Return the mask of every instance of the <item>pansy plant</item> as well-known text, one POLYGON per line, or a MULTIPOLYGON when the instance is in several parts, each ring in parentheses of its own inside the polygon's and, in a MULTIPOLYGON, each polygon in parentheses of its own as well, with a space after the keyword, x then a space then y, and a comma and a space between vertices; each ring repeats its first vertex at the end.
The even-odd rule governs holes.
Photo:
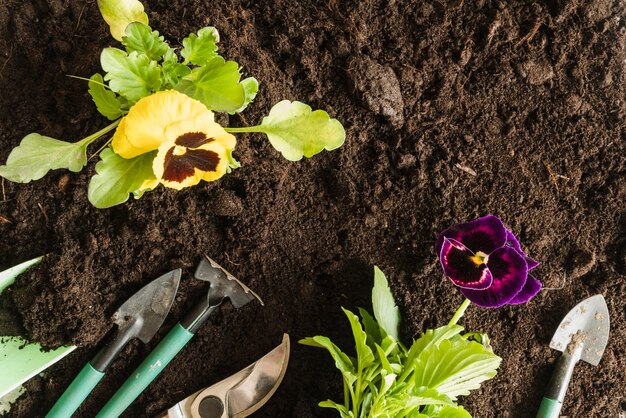
POLYGON ((458 397, 467 395, 480 387, 481 383, 495 376, 501 360, 493 351, 487 334, 479 332, 464 332, 458 322, 472 302, 478 306, 492 308, 508 304, 520 304, 528 301, 541 290, 541 282, 528 273, 540 264, 526 255, 513 233, 505 227, 499 218, 491 215, 447 228, 438 237, 435 245, 445 276, 458 286, 466 297, 447 324, 435 329, 429 329, 407 347, 399 339, 400 313, 383 273, 376 267, 372 294, 373 316, 363 309, 359 309, 360 317, 344 308, 355 342, 355 356, 347 355, 327 337, 317 336, 303 339, 299 343, 325 349, 330 353, 343 377, 343 402, 327 401, 320 402, 320 406, 336 410, 341 418, 403 418, 408 417, 471 418, 470 413, 458 404, 458 397))
POLYGON ((113 122, 109 126, 77 142, 66 142, 34 133, 27 135, 8 157, 5 165, 0 166, 0 176, 12 181, 25 183, 42 178, 51 170, 65 168, 76 173, 87 165, 87 146, 114 130, 113 137, 96 151, 100 158, 89 186, 88 196, 91 203, 98 208, 105 208, 125 202, 131 193, 137 198, 160 185, 178 190, 206 181, 214 181, 240 165, 233 157, 237 141, 233 134, 257 132, 266 134, 272 146, 288 160, 294 161, 340 147, 346 138, 342 124, 321 110, 313 110, 304 103, 284 100, 275 105, 259 125, 244 127, 222 127, 215 120, 215 112, 234 114, 243 111, 254 99, 258 91, 258 81, 252 77, 241 79, 241 69, 235 61, 227 61, 218 54, 219 33, 214 27, 206 27, 184 39, 179 50, 172 48, 158 32, 151 29, 141 3, 136 0, 99 0, 98 5, 105 20, 110 25, 112 36, 123 43, 124 49, 104 48, 100 60, 104 74, 94 74, 88 81, 89 92, 99 112, 113 122))

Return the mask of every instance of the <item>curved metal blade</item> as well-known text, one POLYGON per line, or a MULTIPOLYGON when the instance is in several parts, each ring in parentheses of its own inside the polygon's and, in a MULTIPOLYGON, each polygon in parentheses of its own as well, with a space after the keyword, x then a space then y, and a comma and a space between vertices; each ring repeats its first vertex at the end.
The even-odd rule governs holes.
POLYGON ((113 315, 113 322, 117 324, 119 328, 119 333, 128 333, 130 338, 135 337, 146 343, 153 337, 164 321, 174 300, 179 284, 182 271, 180 268, 169 272, 152 281, 143 287, 126 301, 113 315))
POLYGON ((577 346, 582 346, 581 355, 580 359, 592 365, 598 365, 608 341, 610 326, 608 309, 605 300, 601 294, 598 294, 582 301, 566 314, 556 331, 550 343, 551 348, 564 352, 567 348, 572 353, 577 346))
POLYGON ((288 334, 284 334, 282 343, 277 347, 255 363, 251 372, 243 381, 227 393, 228 416, 234 418, 241 418, 249 416, 260 408, 268 401, 278 388, 285 374, 289 359, 290 349, 290 342, 288 334))

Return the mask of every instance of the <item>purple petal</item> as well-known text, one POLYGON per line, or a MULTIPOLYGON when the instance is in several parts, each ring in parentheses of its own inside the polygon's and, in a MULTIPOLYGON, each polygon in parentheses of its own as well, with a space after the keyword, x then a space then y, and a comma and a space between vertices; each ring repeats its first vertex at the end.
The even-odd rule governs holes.
POLYGON ((527 254, 522 250, 519 242, 515 236, 510 230, 506 229, 506 245, 512 247, 522 255, 526 260, 528 267, 528 271, 540 265, 541 263, 527 256, 527 254))
POLYGON ((476 289, 485 289, 492 285, 492 278, 491 273, 485 264, 481 262, 475 262, 476 258, 473 252, 467 248, 461 243, 453 239, 445 238, 440 253, 440 261, 445 275, 449 279, 456 285, 463 288, 476 289))
POLYGON ((526 303, 538 293, 542 287, 541 282, 534 277, 529 274, 526 282, 524 286, 516 296, 510 301, 507 303, 512 305, 526 303))
POLYGON ((488 308, 496 308, 508 303, 521 291, 527 281, 528 273, 528 269, 525 259, 512 247, 504 246, 491 253, 487 262, 487 266, 491 273, 493 278, 493 282, 491 286, 484 290, 461 289, 462 293, 475 304, 481 307, 488 308))
POLYGON ((506 245, 507 245, 513 248, 525 256, 526 254, 522 251, 521 246, 519 242, 513 233, 509 230, 505 228, 506 230, 506 245))
POLYGON ((441 254, 441 249, 445 238, 450 238, 462 243, 466 247, 474 252, 480 251, 488 255, 496 249, 505 245, 506 241, 506 229, 499 218, 493 215, 489 215, 466 223, 461 223, 446 229, 440 234, 435 244, 435 250, 437 254, 441 254))
POLYGON ((541 264, 540 262, 533 259, 527 256, 524 256, 528 266, 528 270, 532 270, 533 269, 541 264))

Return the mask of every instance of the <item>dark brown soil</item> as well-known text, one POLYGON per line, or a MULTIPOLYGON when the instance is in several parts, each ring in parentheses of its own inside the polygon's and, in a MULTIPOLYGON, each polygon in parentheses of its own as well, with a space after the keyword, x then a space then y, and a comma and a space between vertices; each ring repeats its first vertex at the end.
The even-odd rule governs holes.
MULTIPOLYGON (((285 162, 259 134, 242 137, 236 153, 244 167, 218 182, 178 192, 161 190, 111 210, 96 210, 87 203, 86 188, 94 163, 81 174, 58 172, 29 185, 4 183, 0 228, 0 268, 47 253, 45 263, 23 276, 2 296, 1 305, 18 313, 27 336, 50 347, 74 343, 81 348, 28 385, 28 393, 16 403, 10 417, 43 416, 112 329, 110 314, 141 285, 172 268, 182 266, 187 271, 171 313, 160 334, 149 344, 132 343, 79 411, 84 418, 93 416, 134 368, 206 287, 190 278, 194 266, 206 252, 262 296, 267 306, 224 307, 126 413, 128 417, 148 417, 252 362, 279 343, 284 331, 294 340, 317 334, 329 335, 343 347, 350 346, 349 329, 339 307, 369 306, 373 264, 386 271, 405 318, 404 333, 407 341, 427 328, 445 323, 463 298, 442 276, 432 249, 437 232, 449 225, 490 213, 498 214, 519 235, 531 256, 544 262, 537 272, 547 288, 528 305, 491 310, 470 309, 462 321, 469 329, 488 331, 495 349, 504 359, 497 377, 462 402, 475 417, 533 417, 558 354, 547 346, 562 316, 581 299, 600 292, 608 301, 612 325, 610 341, 599 367, 578 364, 562 413, 569 417, 618 417, 626 411, 624 385, 626 365, 624 200, 624 59, 624 2, 606 0, 489 1, 344 0, 305 1, 174 1, 148 3, 151 24, 174 43, 204 25, 216 25, 222 36, 221 51, 262 82, 259 96, 244 117, 230 117, 231 126, 257 122, 281 99, 302 100, 344 122, 348 138, 342 149, 296 163, 285 162)), ((0 161, 32 130, 72 141, 104 126, 82 83, 65 75, 89 76, 99 70, 99 52, 112 41, 94 3, 65 0, 4 0, 0 6, 0 161)), ((315 405, 319 400, 340 398, 340 380, 327 353, 294 344, 291 363, 283 384, 257 417, 334 417, 315 405)))

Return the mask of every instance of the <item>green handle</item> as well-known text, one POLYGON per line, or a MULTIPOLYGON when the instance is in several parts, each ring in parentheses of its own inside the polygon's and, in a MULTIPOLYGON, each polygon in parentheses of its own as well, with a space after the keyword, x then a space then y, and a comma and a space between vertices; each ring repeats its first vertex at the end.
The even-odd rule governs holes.
POLYGON ((558 418, 560 414, 561 406, 561 402, 556 400, 544 397, 540 405, 536 418, 558 418))
POLYGON ((127 408, 161 372, 194 335, 178 323, 177 323, 166 336, 125 382, 97 415, 96 418, 116 418, 122 414, 127 408))
POLYGON ((93 389, 103 377, 104 373, 97 370, 87 363, 73 381, 46 416, 46 418, 69 418, 78 408, 93 389))

